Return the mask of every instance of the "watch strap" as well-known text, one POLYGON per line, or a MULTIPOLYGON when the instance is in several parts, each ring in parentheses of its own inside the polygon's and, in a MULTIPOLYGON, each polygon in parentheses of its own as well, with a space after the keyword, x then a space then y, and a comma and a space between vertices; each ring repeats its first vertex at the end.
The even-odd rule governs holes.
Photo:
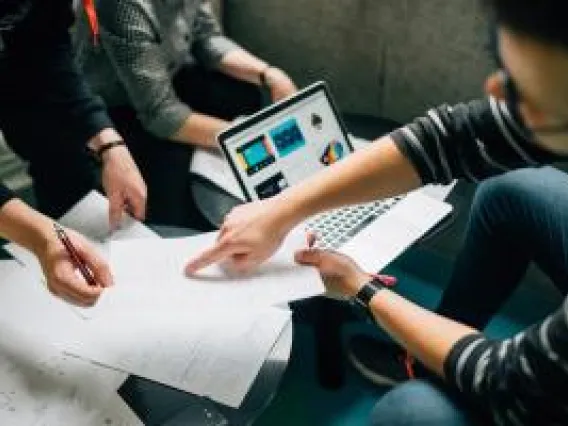
POLYGON ((114 141, 108 142, 102 144, 93 151, 92 152, 93 156, 100 162, 102 162, 102 155, 107 151, 118 146, 122 146, 126 145, 125 141, 123 140, 118 140, 114 141))
POLYGON ((379 276, 373 276, 369 281, 362 286, 354 297, 354 301, 359 305, 367 309, 369 308, 369 305, 373 297, 380 291, 387 287, 379 276))

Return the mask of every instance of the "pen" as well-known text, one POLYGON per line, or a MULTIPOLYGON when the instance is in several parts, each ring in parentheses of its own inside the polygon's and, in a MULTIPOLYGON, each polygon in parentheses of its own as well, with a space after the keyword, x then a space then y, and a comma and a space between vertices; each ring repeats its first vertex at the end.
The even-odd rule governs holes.
POLYGON ((71 242, 69 238, 62 227, 58 224, 54 222, 53 224, 56 235, 64 246, 70 257, 75 267, 78 268, 81 274, 88 284, 92 286, 96 286, 98 285, 92 273, 88 268, 83 260, 71 242))

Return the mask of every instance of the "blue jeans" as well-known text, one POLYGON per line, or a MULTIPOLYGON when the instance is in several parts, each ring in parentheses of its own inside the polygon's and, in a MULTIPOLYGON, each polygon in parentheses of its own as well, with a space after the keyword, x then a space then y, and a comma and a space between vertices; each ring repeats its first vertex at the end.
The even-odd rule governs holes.
MULTIPOLYGON (((457 257, 453 273, 437 310, 440 314, 482 330, 516 288, 531 262, 535 262, 544 273, 548 275, 564 296, 568 291, 568 174, 550 167, 535 169, 521 169, 489 179, 479 186, 473 203, 464 245, 457 257)), ((372 425, 432 425, 447 426, 475 424, 472 413, 459 398, 443 385, 422 381, 411 381, 392 390, 379 401, 373 413, 372 425)))
POLYGON ((428 381, 420 380, 413 380, 398 386, 381 398, 375 407, 371 416, 371 425, 376 426, 469 426, 477 425, 461 402, 451 393, 442 387, 428 381))

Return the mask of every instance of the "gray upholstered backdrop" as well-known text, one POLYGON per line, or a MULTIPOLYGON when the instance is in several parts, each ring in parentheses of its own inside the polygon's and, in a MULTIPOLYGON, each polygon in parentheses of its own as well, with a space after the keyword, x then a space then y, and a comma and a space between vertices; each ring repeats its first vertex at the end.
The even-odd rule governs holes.
POLYGON ((245 46, 275 64, 287 69, 299 83, 304 84, 322 78, 329 81, 342 110, 384 116, 403 121, 423 112, 425 108, 445 102, 454 102, 480 96, 485 75, 490 70, 491 62, 485 48, 488 30, 477 0, 224 0, 227 33, 245 46))

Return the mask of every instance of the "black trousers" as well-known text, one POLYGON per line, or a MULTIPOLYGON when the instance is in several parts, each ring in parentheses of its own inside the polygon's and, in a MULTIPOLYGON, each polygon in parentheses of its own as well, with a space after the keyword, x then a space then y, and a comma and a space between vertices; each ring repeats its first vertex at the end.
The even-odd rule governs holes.
MULTIPOLYGON (((137 118, 134 110, 128 107, 110 108, 110 114, 118 130, 123 136, 146 182, 148 189, 148 199, 147 222, 157 224, 191 227, 195 229, 210 230, 211 226, 199 213, 191 196, 189 168, 193 148, 185 144, 160 139, 147 132, 137 118)), ((227 120, 231 120, 242 115, 249 115, 257 111, 262 105, 262 94, 254 85, 236 80, 219 73, 208 71, 200 67, 183 67, 174 78, 174 88, 179 98, 197 112, 227 120)))

